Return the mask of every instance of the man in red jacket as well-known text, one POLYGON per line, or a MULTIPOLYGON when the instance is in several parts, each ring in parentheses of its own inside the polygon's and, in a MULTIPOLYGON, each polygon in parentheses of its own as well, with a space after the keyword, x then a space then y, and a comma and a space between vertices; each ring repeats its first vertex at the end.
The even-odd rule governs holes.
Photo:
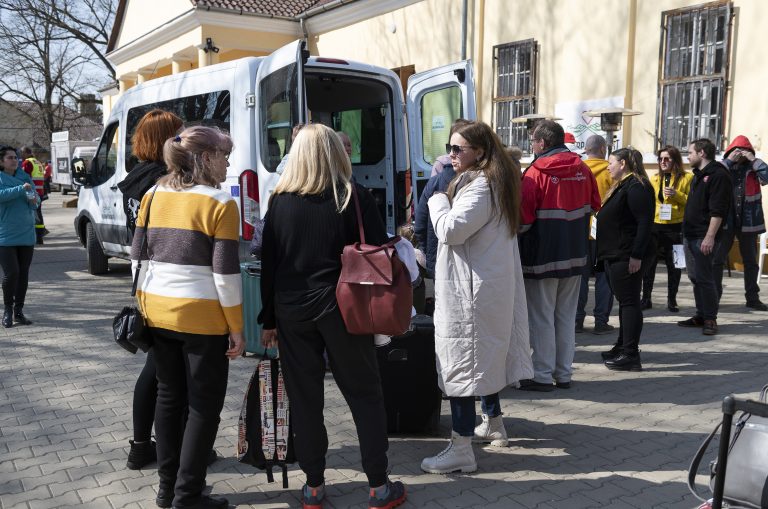
POLYGON ((596 180, 589 167, 582 162, 579 156, 565 146, 563 128, 554 121, 542 120, 537 126, 532 137, 532 147, 536 157, 522 177, 521 232, 519 236, 521 260, 527 298, 531 347, 533 352, 534 380, 521 381, 521 389, 548 392, 556 388, 570 388, 575 344, 575 321, 581 278, 588 269, 588 236, 590 215, 600 208, 601 202, 596 180))

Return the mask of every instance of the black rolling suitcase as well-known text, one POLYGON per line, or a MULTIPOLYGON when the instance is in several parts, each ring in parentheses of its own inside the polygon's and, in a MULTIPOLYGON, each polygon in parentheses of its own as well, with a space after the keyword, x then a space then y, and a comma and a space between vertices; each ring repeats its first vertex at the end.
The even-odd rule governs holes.
POLYGON ((438 433, 442 397, 442 393, 438 386, 435 355, 434 328, 432 317, 425 315, 415 315, 411 321, 411 326, 405 334, 393 337, 391 343, 377 348, 377 353, 387 415, 387 428, 389 433, 438 433))

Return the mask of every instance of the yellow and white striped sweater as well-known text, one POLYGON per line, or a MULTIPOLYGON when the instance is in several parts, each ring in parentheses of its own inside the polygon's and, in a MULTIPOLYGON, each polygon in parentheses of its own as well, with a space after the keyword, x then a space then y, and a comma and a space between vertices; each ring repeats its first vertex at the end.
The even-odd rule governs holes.
POLYGON ((142 200, 131 252, 132 267, 135 272, 142 240, 146 233, 148 241, 142 264, 136 295, 140 307, 149 326, 193 334, 216 335, 243 331, 242 293, 239 263, 239 214, 236 202, 228 193, 208 186, 198 185, 180 192, 159 185, 151 205, 148 231, 146 213, 152 192, 147 193, 142 200))

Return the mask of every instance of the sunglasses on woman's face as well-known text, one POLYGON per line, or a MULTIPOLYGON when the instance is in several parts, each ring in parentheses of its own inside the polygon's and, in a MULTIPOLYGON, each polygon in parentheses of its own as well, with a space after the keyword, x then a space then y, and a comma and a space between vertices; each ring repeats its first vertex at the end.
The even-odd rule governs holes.
POLYGON ((450 154, 457 155, 460 153, 466 152, 464 151, 469 148, 472 148, 468 146, 464 146, 456 145, 446 144, 446 152, 450 154))
POLYGON ((664 162, 668 163, 671 162, 671 158, 667 157, 659 157, 658 160, 659 163, 664 162))

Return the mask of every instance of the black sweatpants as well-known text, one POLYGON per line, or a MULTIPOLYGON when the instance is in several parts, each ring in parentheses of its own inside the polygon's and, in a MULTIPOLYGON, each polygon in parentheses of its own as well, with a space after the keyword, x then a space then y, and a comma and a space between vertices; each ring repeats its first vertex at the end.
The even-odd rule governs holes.
POLYGON ((228 347, 228 335, 205 335, 187 334, 153 328, 154 344, 153 348, 157 373, 158 389, 155 422, 159 478, 161 485, 175 486, 174 507, 192 506, 198 502, 205 485, 207 458, 215 441, 226 392, 229 362, 225 354, 228 347), (184 426, 183 415, 188 402, 189 415, 184 426))
POLYGON ((281 361, 287 391, 290 401, 295 451, 299 465, 306 475, 309 486, 323 484, 328 440, 323 416, 325 364, 322 351, 327 351, 332 373, 351 411, 358 434, 363 469, 371 487, 382 486, 386 481, 388 441, 386 427, 386 415, 375 349, 371 335, 363 336, 352 335, 347 332, 340 313, 337 307, 317 320, 297 321, 297 311, 290 306, 281 306, 278 297, 276 304, 277 329, 281 361))
POLYGON ((34 246, 0 246, 0 266, 3 272, 2 285, 4 305, 7 307, 14 307, 19 310, 24 306, 26 293, 28 288, 29 270, 33 256, 34 246))

